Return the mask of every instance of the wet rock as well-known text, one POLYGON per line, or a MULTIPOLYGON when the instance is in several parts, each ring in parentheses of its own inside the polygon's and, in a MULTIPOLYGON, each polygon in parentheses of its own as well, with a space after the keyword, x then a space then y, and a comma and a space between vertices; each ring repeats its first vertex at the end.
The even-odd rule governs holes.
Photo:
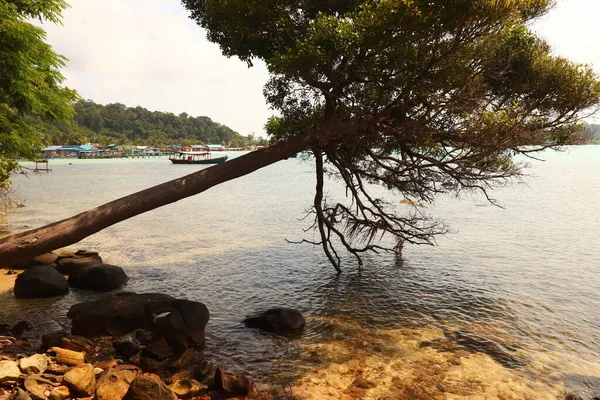
POLYGON ((139 365, 143 372, 145 372, 154 373, 159 371, 161 366, 160 361, 157 360, 153 358, 141 356, 139 360, 139 365))
POLYGON ((33 328, 33 324, 32 324, 27 321, 20 321, 13 325, 4 323, 0 325, 0 336, 9 336, 19 338, 23 335, 24 332, 32 328, 33 328))
POLYGON ((568 375, 564 377, 565 389, 568 393, 565 400, 600 400, 600 377, 572 374, 574 375, 568 375))
POLYGON ((170 357, 173 353, 170 348, 168 343, 167 343, 166 339, 162 338, 146 347, 142 351, 142 355, 146 357, 150 357, 162 361, 170 357))
POLYGON ((117 266, 106 264, 95 263, 83 265, 72 269, 68 279, 68 283, 72 287, 97 291, 102 292, 110 291, 118 288, 125 284, 129 279, 122 268, 117 266))
POLYGON ((283 308, 273 308, 249 317, 243 321, 247 327, 277 334, 284 334, 296 332, 302 329, 305 324, 305 320, 301 312, 295 309, 283 308))
POLYGON ((62 343, 62 339, 65 335, 64 333, 60 332, 49 332, 51 333, 46 333, 42 334, 41 341, 42 339, 42 347, 46 349, 50 348, 51 347, 60 347, 62 343))
POLYGON ((56 254, 52 253, 47 253, 37 256, 32 259, 22 262, 20 262, 10 265, 10 269, 20 270, 24 270, 28 269, 32 267, 44 265, 50 265, 56 262, 57 258, 58 258, 56 254))
POLYGON ((35 354, 27 358, 24 358, 19 361, 19 366, 22 372, 28 375, 35 374, 43 374, 48 367, 48 357, 44 354, 35 354))
POLYGON ((123 400, 176 400, 177 396, 165 385, 161 382, 149 377, 143 376, 137 376, 132 382, 127 392, 123 398, 123 400))
POLYGON ((370 389, 376 387, 376 384, 373 382, 363 378, 358 378, 353 381, 352 386, 354 386, 361 389, 370 389))
POLYGON ((91 302, 76 304, 69 311, 67 316, 72 319, 72 330, 73 334, 89 337, 105 335, 116 336, 121 336, 139 329, 147 329, 160 336, 165 337, 174 351, 181 351, 177 348, 177 344, 184 348, 188 346, 200 346, 204 341, 204 328, 209 319, 209 312, 204 304, 185 300, 179 300, 167 295, 159 294, 125 294, 106 298, 91 302))
POLYGON ((87 396, 91 396, 94 392, 96 381, 94 371, 94 367, 89 363, 87 364, 82 364, 75 367, 68 371, 64 376, 63 383, 76 394, 87 396))
POLYGON ((124 397, 128 390, 130 385, 135 378, 136 375, 134 371, 130 370, 115 371, 111 369, 106 371, 99 377, 97 386, 96 395, 97 400, 120 400, 124 397))
POLYGON ((464 329, 454 332, 454 339, 458 345, 470 351, 483 353, 488 355, 493 359, 505 367, 510 368, 520 368, 528 364, 527 360, 521 359, 517 354, 513 353, 517 350, 515 347, 500 343, 464 329))
POLYGON ((53 265, 56 269, 56 270, 65 275, 69 275, 81 267, 92 264, 102 263, 102 258, 95 252, 85 252, 85 251, 78 254, 76 253, 72 253, 59 255, 57 260, 53 265))
POLYGON ((49 400, 65 400, 71 397, 70 389, 66 386, 59 386, 51 390, 49 396, 48 395, 49 400))
POLYGON ((54 353, 56 356, 56 360, 59 364, 63 364, 71 366, 75 366, 81 364, 85 362, 85 352, 77 352, 70 350, 63 349, 58 347, 53 347, 48 350, 49 353, 54 353))
POLYGON ((129 358, 140 352, 143 347, 136 334, 137 331, 128 334, 118 339, 113 342, 113 346, 119 355, 129 358))
POLYGON ((169 358, 163 363, 163 367, 167 369, 180 370, 186 367, 191 363, 196 360, 198 356, 194 348, 188 348, 182 353, 175 354, 169 358))
POLYGON ((38 298, 51 297, 66 294, 69 290, 68 282, 60 273, 50 266, 36 266, 27 270, 18 276, 15 282, 14 293, 17 298, 38 298))
POLYGON ((221 368, 217 368, 214 379, 216 388, 223 399, 248 396, 252 389, 253 383, 248 377, 242 377, 224 372, 221 368))
POLYGON ((109 336, 121 336, 139 329, 143 329, 153 321, 150 320, 152 308, 156 304, 169 303, 175 301, 173 297, 162 294, 126 294, 128 295, 113 296, 94 301, 76 304, 68 311, 67 316, 72 319, 72 334, 86 337, 109 336), (151 312, 147 315, 147 308, 151 312))
POLYGON ((19 369, 18 364, 14 361, 7 360, 3 361, 0 361, 0 383, 12 382, 16 382, 21 374, 21 370, 19 369))

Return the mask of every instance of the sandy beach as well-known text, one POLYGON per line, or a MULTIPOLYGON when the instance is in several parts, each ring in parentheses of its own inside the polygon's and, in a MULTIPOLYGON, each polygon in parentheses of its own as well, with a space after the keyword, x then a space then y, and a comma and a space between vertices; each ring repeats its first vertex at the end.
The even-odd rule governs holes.
POLYGON ((1 269, 0 270, 0 293, 4 293, 7 291, 12 289, 17 276, 18 276, 17 273, 10 275, 6 275, 7 270, 1 269))

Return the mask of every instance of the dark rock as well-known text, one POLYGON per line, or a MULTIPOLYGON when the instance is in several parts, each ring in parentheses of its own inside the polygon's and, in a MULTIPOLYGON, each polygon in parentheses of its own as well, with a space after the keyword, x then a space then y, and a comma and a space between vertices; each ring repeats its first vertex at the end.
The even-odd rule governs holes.
POLYGON ((242 377, 224 372, 221 368, 217 368, 215 375, 215 385, 217 390, 223 399, 248 396, 252 389, 253 383, 248 377, 242 377))
POLYGON ((565 400, 600 400, 600 377, 599 377, 574 374, 565 376, 564 381, 565 385, 565 389, 568 393, 565 400))
POLYGON ((515 347, 489 339, 477 334, 471 332, 465 329, 462 329, 454 332, 454 339, 458 345, 470 351, 482 353, 489 355, 493 359, 502 365, 508 368, 520 368, 528 364, 527 360, 521 359, 517 354, 513 353, 517 350, 515 347))
POLYGON ((41 338, 42 342, 42 348, 47 349, 51 347, 60 347, 62 343, 62 338, 65 337, 65 334, 61 332, 51 332, 47 333, 44 333, 41 338))
POLYGON ((44 265, 50 265, 57 261, 57 255, 53 253, 46 253, 41 255, 37 256, 32 259, 22 262, 17 263, 10 265, 10 269, 20 270, 24 270, 28 269, 32 267, 44 265))
POLYGON ((147 309, 152 310, 155 304, 170 303, 176 301, 173 297, 162 294, 130 294, 126 295, 114 296, 94 301, 81 303, 73 305, 66 315, 72 319, 72 334, 86 337, 109 336, 121 336, 139 329, 143 329, 152 322, 147 315, 147 309))
POLYGON ((286 308, 273 308, 247 318, 243 321, 247 327, 273 333, 280 334, 292 333, 300 331, 305 326, 305 320, 301 312, 297 310, 286 308))
POLYGON ((15 282, 14 293, 17 298, 36 298, 51 297, 66 294, 69 290, 68 282, 60 273, 53 268, 47 265, 33 267, 27 270, 18 276, 15 282))
POLYGON ((376 384, 371 381, 367 380, 363 378, 358 378, 353 381, 352 385, 358 388, 363 389, 368 389, 376 387, 376 384))
POLYGON ((173 355, 173 353, 170 348, 165 338, 162 338, 146 347, 142 351, 142 356, 146 357, 150 357, 160 361, 162 361, 173 355))
POLYGON ((17 322, 11 329, 11 333, 13 337, 20 338, 23 334, 25 332, 33 328, 35 326, 34 325, 27 321, 22 320, 22 321, 17 322))
POLYGON ((140 368, 143 372, 152 373, 157 372, 159 371, 161 366, 160 361, 150 357, 140 356, 139 363, 140 368))
POLYGON ((132 382, 127 392, 123 398, 123 400, 177 400, 177 396, 165 385, 163 383, 149 377, 143 376, 137 376, 132 382))
POLYGON ((204 342, 204 328, 209 319, 209 312, 205 304, 175 299, 171 296, 160 294, 130 294, 110 297, 95 301, 73 305, 66 316, 72 319, 72 333, 90 338, 103 335, 114 336, 121 336, 139 329, 146 329, 152 333, 152 342, 160 337, 164 337, 175 352, 182 351, 191 346, 201 346, 204 342))
POLYGON ((13 275, 16 273, 12 270, 8 270, 5 274, 6 275, 13 275))
POLYGON ((56 263, 53 264, 57 271, 64 275, 70 275, 76 270, 82 267, 95 264, 102 263, 102 260, 100 256, 83 256, 81 257, 73 255, 72 257, 64 258, 59 258, 56 263))
POLYGON ((64 349, 70 350, 78 352, 85 352, 88 354, 94 353, 94 347, 92 342, 88 339, 83 337, 77 336, 69 336, 61 338, 61 345, 58 347, 62 347, 64 349))
POLYGON ((88 264, 72 269, 70 276, 69 274, 68 282, 70 286, 85 289, 93 290, 102 292, 114 290, 126 283, 129 279, 121 267, 105 264, 95 263, 93 264, 88 264))
POLYGON ((138 339, 136 335, 137 331, 128 334, 112 342, 112 344, 117 353, 125 358, 129 358, 140 352, 143 346, 138 339))

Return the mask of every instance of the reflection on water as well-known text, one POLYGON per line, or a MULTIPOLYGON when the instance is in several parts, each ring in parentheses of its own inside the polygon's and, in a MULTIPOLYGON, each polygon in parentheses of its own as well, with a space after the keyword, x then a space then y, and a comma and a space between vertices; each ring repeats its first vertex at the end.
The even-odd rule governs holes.
MULTIPOLYGON (((361 271, 350 266, 338 277, 318 249, 284 243, 301 238, 306 222, 299 221, 310 202, 314 185, 310 162, 290 159, 241 179, 218 186, 201 195, 128 220, 84 240, 78 247, 99 250, 107 262, 123 266, 132 278, 124 290, 165 293, 205 302, 211 311, 206 352, 227 368, 252 373, 260 383, 282 386, 302 399, 339 399, 342 392, 351 398, 380 399, 555 399, 563 388, 563 375, 575 373, 600 376, 600 308, 595 294, 600 283, 600 146, 591 146, 560 154, 550 154, 548 163, 536 164, 531 171, 538 177, 495 194, 505 209, 485 205, 481 198, 442 199, 426 211, 447 221, 455 233, 439 239, 438 247, 406 248, 404 262, 389 255, 370 256, 361 271), (278 338, 245 329, 240 322, 247 314, 272 306, 298 307, 307 317, 307 327, 300 338, 278 338), (527 365, 515 369, 504 357, 513 357, 527 365)), ((28 200, 25 208, 11 212, 3 229, 17 231, 57 220, 134 191, 192 172, 198 166, 172 166, 165 160, 74 160, 72 165, 56 163, 51 174, 15 179, 19 195, 28 200)), ((14 300, 9 293, 0 295, 2 319, 24 318, 66 325, 65 312, 71 304, 99 296, 75 290, 65 297, 48 301, 14 300)), ((337 194, 340 188, 333 186, 329 194, 337 194)))

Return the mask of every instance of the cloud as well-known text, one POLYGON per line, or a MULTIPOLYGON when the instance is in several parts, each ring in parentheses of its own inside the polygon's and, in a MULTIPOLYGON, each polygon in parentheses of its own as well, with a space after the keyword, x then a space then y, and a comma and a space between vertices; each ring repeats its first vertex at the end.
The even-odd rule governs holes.
POLYGON ((204 115, 233 128, 243 135, 251 133, 262 134, 264 123, 271 114, 262 95, 262 88, 268 77, 266 67, 260 63, 251 69, 237 59, 223 57, 218 47, 205 39, 205 32, 191 21, 178 0, 70 0, 71 8, 64 12, 63 26, 48 24, 43 25, 48 34, 48 40, 57 52, 69 58, 68 65, 64 72, 68 86, 77 89, 82 96, 100 103, 120 102, 132 106, 139 105, 153 110, 170 111, 175 113, 186 112, 192 115, 204 115))

